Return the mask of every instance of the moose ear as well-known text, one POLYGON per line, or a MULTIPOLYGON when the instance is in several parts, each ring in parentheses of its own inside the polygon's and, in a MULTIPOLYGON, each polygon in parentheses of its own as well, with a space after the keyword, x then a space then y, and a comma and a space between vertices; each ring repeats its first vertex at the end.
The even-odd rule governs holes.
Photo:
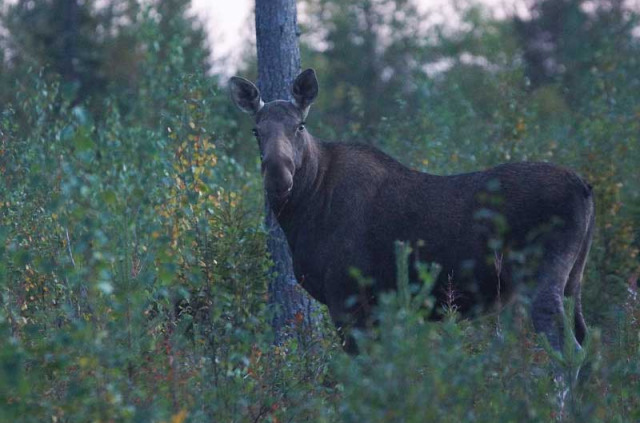
POLYGON ((244 78, 235 76, 229 80, 229 88, 230 94, 234 102, 243 112, 254 115, 265 105, 261 98, 258 88, 251 82, 244 78))
POLYGON ((312 69, 307 69, 300 74, 293 83, 292 90, 292 95, 294 100, 294 104, 302 111, 303 117, 306 117, 310 106, 318 95, 318 83, 315 71, 312 69))

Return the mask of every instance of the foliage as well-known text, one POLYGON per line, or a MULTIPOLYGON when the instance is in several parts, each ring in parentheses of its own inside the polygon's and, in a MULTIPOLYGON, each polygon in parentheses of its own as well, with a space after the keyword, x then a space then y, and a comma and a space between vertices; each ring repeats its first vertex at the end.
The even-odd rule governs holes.
MULTIPOLYGON (((370 141, 374 135, 376 122, 395 107, 393 103, 380 100, 402 95, 407 101, 412 95, 411 83, 414 77, 422 73, 424 47, 426 43, 422 26, 425 17, 412 2, 401 0, 361 0, 350 2, 327 0, 307 0, 305 4, 309 16, 321 16, 318 20, 308 19, 305 26, 302 50, 303 60, 309 66, 315 67, 323 80, 323 95, 318 99, 321 119, 340 133, 345 132, 362 140, 370 141)), ((327 131, 328 136, 336 135, 327 131)))
MULTIPOLYGON (((43 77, 59 80, 66 95, 73 104, 83 103, 93 111, 96 118, 101 119, 103 113, 97 112, 105 95, 115 95, 120 101, 119 105, 125 112, 133 94, 139 91, 139 84, 147 82, 144 63, 149 57, 149 53, 152 49, 162 63, 181 61, 181 70, 189 72, 206 72, 209 52, 205 33, 200 22, 189 13, 190 0, 159 0, 150 2, 128 1, 108 1, 104 2, 69 0, 18 0, 0 8, 0 24, 7 32, 0 32, 0 42, 6 55, 1 65, 0 80, 10 88, 15 82, 28 83, 24 78, 28 70, 44 68, 43 77), (150 26, 153 33, 152 39, 148 37, 150 26), (174 56, 168 53, 180 53, 174 56)), ((2 91, 0 101, 10 101, 10 91, 2 91)))
POLYGON ((529 12, 531 17, 528 21, 515 17, 514 22, 514 29, 523 47, 523 58, 525 62, 525 70, 533 88, 552 83, 560 83, 565 87, 564 94, 567 100, 575 104, 581 100, 583 92, 594 82, 588 75, 593 68, 601 67, 606 63, 608 68, 612 68, 627 61, 626 57, 637 53, 637 43, 633 39, 632 33, 637 22, 637 17, 629 13, 624 0, 609 0, 592 3, 582 0, 562 0, 558 1, 540 1, 531 3, 529 12))
MULTIPOLYGON (((146 81, 140 85, 137 104, 131 104, 129 115, 123 116, 116 100, 106 99, 101 105, 104 115, 97 121, 83 105, 73 106, 59 82, 47 83, 42 74, 32 74, 15 96, 15 105, 2 110, 0 169, 0 226, 2 230, 0 244, 0 326, 1 336, 0 421, 168 420, 194 407, 210 417, 221 406, 220 393, 234 394, 231 385, 242 383, 247 365, 253 342, 269 343, 269 318, 263 307, 267 262, 257 205, 260 191, 257 178, 220 153, 216 144, 223 140, 226 99, 219 97, 214 81, 201 74, 179 76, 185 72, 178 47, 170 51, 173 67, 158 59, 158 50, 150 50, 145 58, 146 81)), ((154 23, 150 20, 142 37, 152 34, 154 23)), ((231 397, 239 407, 243 394, 231 397)))
MULTIPOLYGON (((347 139, 365 136, 412 168, 443 174, 469 171, 512 160, 548 160, 574 168, 591 182, 596 196, 597 230, 585 276, 583 305, 592 336, 583 356, 566 351, 563 358, 544 348, 531 329, 526 298, 519 298, 499 313, 471 321, 459 320, 452 300, 444 322, 428 322, 430 273, 421 268, 426 290, 417 296, 407 295, 404 273, 399 271, 400 292, 383 297, 378 312, 379 326, 357 336, 363 354, 346 357, 325 318, 326 330, 274 345, 266 302, 267 257, 262 226, 262 191, 256 152, 245 123, 237 122, 217 77, 205 75, 203 63, 207 51, 183 13, 187 4, 181 1, 138 8, 114 33, 119 37, 103 46, 88 38, 97 55, 114 48, 110 64, 122 74, 90 70, 86 77, 104 76, 108 82, 100 93, 79 99, 52 62, 42 71, 29 71, 6 51, 0 81, 0 421, 155 421, 159 422, 406 421, 548 421, 603 422, 640 420, 640 298, 638 292, 640 232, 640 182, 635 178, 640 160, 640 75, 637 38, 588 14, 593 23, 580 28, 596 40, 588 68, 573 72, 570 81, 558 76, 533 84, 522 36, 513 20, 498 20, 473 3, 459 11, 462 24, 458 28, 425 27, 433 37, 409 39, 414 23, 411 2, 315 1, 310 6, 325 8, 317 21, 306 22, 313 37, 305 38, 307 63, 319 68, 321 99, 309 115, 310 132, 347 139), (375 45, 376 60, 388 71, 377 95, 384 104, 366 113, 361 101, 371 80, 364 79, 366 50, 345 48, 365 39, 379 40, 389 27, 406 25, 386 44, 375 45), (361 10, 368 3, 375 25, 367 26, 361 10), (608 27, 616 34, 620 50, 605 41, 608 27), (436 72, 421 72, 436 62, 446 65, 436 72), (394 7, 398 14, 383 14, 374 7, 394 7), (327 52, 321 48, 324 35, 333 37, 327 52), (175 18, 172 24, 159 18, 161 10, 175 18), (135 60, 122 53, 135 44, 135 60), (567 391, 563 410, 558 403, 563 387, 567 391), (579 361, 583 365, 577 380, 573 380, 579 361), (552 376, 567 375, 559 386, 552 376), (404 69, 412 56, 416 66, 404 69), (364 26, 349 26, 354 18, 364 26)), ((87 17, 108 12, 86 1, 87 17)), ((25 25, 10 34, 38 34, 25 25)), ((625 11, 625 25, 637 17, 625 11)), ((29 63, 37 70, 44 63, 39 59, 29 63)), ((291 322, 293 331, 303 330, 300 322, 291 322)))

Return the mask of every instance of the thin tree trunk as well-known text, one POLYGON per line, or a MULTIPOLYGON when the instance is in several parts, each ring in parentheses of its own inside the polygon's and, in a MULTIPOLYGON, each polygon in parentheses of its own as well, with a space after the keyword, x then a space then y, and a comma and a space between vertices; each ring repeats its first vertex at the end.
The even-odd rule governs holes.
MULTIPOLYGON (((258 87, 265 102, 280 99, 291 99, 290 89, 293 81, 300 71, 300 54, 298 44, 298 32, 295 0, 255 0, 255 14, 258 66, 258 87)), ((268 230, 268 249, 274 262, 269 285, 269 301, 274 310, 273 324, 277 344, 287 336, 288 329, 297 326, 304 330, 298 333, 311 334, 314 325, 312 319, 316 305, 297 283, 293 271, 291 255, 285 236, 276 219, 267 201, 265 207, 266 216, 265 223, 268 230)))

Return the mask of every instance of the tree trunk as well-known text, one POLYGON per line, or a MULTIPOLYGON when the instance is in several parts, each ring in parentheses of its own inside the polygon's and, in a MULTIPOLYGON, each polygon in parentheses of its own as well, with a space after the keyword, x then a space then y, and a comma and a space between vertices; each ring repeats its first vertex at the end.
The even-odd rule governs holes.
MULTIPOLYGON (((291 99, 291 84, 300 71, 300 54, 298 44, 298 35, 296 7, 295 0, 255 0, 255 14, 258 66, 258 87, 265 102, 280 99, 291 99)), ((276 219, 267 201, 265 207, 266 216, 265 221, 268 232, 267 246, 274 263, 269 284, 269 302, 273 309, 273 326, 277 343, 281 342, 294 328, 303 329, 297 333, 308 339, 313 327, 313 311, 318 307, 298 284, 294 276, 291 256, 285 236, 276 219)))

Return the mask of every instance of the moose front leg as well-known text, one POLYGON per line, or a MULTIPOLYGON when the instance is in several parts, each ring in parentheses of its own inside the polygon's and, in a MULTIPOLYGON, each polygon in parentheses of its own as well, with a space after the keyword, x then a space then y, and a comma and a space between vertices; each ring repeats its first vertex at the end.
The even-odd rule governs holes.
MULTIPOLYGON (((373 304, 371 300, 371 294, 366 287, 360 285, 360 291, 348 290, 347 287, 354 285, 341 281, 335 284, 336 280, 335 278, 332 284, 333 290, 327 292, 328 301, 327 306, 329 310, 330 316, 337 330, 342 342, 343 349, 350 355, 356 355, 359 351, 353 333, 354 330, 364 331, 369 327, 373 304)), ((330 277, 335 272, 329 272, 328 277, 330 277)))
POLYGON ((342 346, 345 352, 351 355, 357 355, 359 351, 353 332, 355 330, 365 331, 367 327, 367 320, 361 304, 356 303, 351 308, 343 307, 335 307, 329 306, 329 312, 332 320, 340 337, 342 346))

